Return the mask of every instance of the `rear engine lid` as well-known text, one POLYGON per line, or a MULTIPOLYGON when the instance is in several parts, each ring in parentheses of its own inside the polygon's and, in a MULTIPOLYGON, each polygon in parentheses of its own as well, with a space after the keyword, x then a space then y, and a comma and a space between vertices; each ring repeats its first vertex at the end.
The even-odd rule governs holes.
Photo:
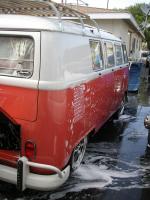
POLYGON ((14 120, 1 109, 0 110, 0 164, 8 165, 11 166, 16 167, 17 162, 20 154, 21 146, 21 138, 20 129, 20 125, 15 122, 15 120, 14 120))

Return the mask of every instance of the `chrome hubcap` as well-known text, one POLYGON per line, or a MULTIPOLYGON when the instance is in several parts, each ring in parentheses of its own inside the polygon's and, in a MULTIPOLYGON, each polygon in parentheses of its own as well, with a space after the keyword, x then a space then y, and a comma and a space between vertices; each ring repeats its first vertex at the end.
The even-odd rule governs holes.
POLYGON ((84 138, 77 146, 74 150, 72 157, 72 169, 73 171, 77 169, 80 165, 83 159, 85 153, 87 142, 87 138, 84 138))

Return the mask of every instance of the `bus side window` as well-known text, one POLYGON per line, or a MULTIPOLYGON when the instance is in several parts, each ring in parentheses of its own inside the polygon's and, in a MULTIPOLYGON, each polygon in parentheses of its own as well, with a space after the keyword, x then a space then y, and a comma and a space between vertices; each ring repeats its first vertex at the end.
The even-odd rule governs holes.
POLYGON ((100 70, 104 69, 103 58, 102 49, 101 45, 99 41, 91 40, 90 41, 90 45, 92 60, 92 66, 93 70, 100 70))
POLYGON ((123 51, 124 63, 128 63, 128 58, 127 54, 126 45, 123 44, 122 47, 123 51))
POLYGON ((115 46, 115 52, 116 62, 116 66, 122 65, 124 61, 123 59, 122 50, 122 49, 121 45, 117 44, 113 45, 115 46))
POLYGON ((115 61, 114 54, 113 43, 109 42, 106 42, 105 46, 106 44, 106 56, 107 64, 107 68, 110 68, 115 66, 115 61))

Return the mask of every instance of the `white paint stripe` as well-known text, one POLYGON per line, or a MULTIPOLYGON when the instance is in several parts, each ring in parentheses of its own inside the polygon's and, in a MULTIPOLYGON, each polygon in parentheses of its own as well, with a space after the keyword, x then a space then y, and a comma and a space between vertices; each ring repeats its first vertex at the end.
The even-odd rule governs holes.
POLYGON ((38 80, 27 79, 21 78, 12 77, 4 76, 0 76, 0 83, 1 85, 12 86, 27 88, 36 89, 38 88, 38 80))

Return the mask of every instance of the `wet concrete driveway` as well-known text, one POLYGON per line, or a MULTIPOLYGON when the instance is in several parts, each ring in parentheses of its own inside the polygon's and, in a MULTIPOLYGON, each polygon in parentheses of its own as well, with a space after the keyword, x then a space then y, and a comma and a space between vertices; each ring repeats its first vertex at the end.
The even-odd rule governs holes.
POLYGON ((77 171, 73 173, 65 185, 52 193, 50 192, 40 192, 27 190, 22 194, 18 192, 13 185, 2 182, 0 182, 0 199, 55 199, 66 200, 70 199, 77 200, 79 199, 84 200, 88 199, 91 200, 150 200, 150 158, 147 154, 146 148, 147 144, 147 135, 148 131, 144 128, 143 121, 145 116, 150 113, 150 90, 148 89, 146 84, 142 84, 139 94, 129 94, 129 103, 126 105, 125 114, 121 116, 119 120, 107 123, 94 138, 91 139, 88 145, 85 157, 82 165, 77 171))

